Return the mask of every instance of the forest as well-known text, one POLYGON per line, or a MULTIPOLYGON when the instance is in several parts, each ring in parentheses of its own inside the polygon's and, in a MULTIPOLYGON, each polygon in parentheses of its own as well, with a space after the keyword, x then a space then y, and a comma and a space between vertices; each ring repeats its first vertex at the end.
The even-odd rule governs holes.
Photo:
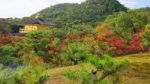
POLYGON ((72 84, 136 84, 150 84, 150 19, 150 9, 149 7, 137 9, 130 9, 121 4, 116 0, 87 0, 79 4, 73 4, 67 3, 55 5, 40 11, 37 13, 29 17, 20 18, 16 18, 0 19, 0 84, 72 84), (19 33, 20 27, 19 22, 29 20, 37 19, 37 15, 41 19, 49 21, 55 22, 59 25, 46 31, 33 31, 22 36, 14 36, 11 34, 19 33))

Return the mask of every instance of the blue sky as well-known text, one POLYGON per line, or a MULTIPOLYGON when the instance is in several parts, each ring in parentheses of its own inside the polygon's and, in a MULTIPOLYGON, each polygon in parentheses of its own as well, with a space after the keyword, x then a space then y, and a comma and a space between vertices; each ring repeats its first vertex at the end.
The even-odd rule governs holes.
POLYGON ((127 7, 130 8, 135 8, 148 7, 149 6, 150 8, 150 0, 117 0, 119 1, 127 7))
MULTIPOLYGON (((0 0, 0 18, 4 18, 15 17, 21 18, 27 16, 29 16, 39 11, 52 5, 54 5, 60 3, 80 3, 86 0, 0 0)), ((150 0, 119 0, 121 3, 130 8, 138 8, 150 6, 150 0)))

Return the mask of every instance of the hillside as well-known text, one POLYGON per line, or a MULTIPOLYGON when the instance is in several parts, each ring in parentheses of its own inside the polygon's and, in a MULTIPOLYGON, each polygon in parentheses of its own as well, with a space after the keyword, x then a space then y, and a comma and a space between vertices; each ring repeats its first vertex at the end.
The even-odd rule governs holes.
POLYGON ((64 16, 67 10, 68 11, 70 10, 68 9, 73 9, 74 7, 78 5, 78 4, 64 3, 65 4, 60 4, 53 6, 52 6, 41 11, 37 13, 30 17, 34 19, 35 18, 38 16, 41 18, 46 19, 44 20, 58 21, 60 21, 58 20, 64 17, 67 17, 65 16, 64 16))
POLYGON ((36 18, 38 16, 43 19, 56 22, 60 22, 64 24, 75 22, 76 23, 88 23, 93 25, 97 22, 103 21, 107 16, 115 12, 121 11, 125 11, 128 9, 122 5, 116 0, 86 0, 86 1, 80 4, 71 4, 67 3, 63 4, 59 4, 45 9, 31 16, 30 18, 36 18))
MULTIPOLYGON (((121 80, 120 79, 121 84, 149 84, 150 82, 150 57, 150 53, 146 53, 144 54, 138 54, 123 56, 115 58, 114 58, 115 60, 122 59, 127 59, 129 62, 128 66, 124 69, 119 72, 120 76, 119 76, 121 80)), ((71 66, 69 67, 64 67, 60 68, 50 69, 48 72, 50 76, 50 80, 46 83, 49 84, 81 84, 73 81, 71 81, 67 80, 63 75, 63 72, 66 70, 71 69, 73 70, 79 68, 79 66, 71 66)), ((92 67, 92 66, 88 64, 84 64, 89 68, 89 71, 92 67)))

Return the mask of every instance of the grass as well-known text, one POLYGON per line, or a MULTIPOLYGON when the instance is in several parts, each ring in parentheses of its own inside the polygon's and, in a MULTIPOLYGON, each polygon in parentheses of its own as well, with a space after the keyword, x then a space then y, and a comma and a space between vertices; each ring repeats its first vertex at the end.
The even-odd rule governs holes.
MULTIPOLYGON (((123 56, 119 57, 115 57, 114 60, 127 59, 129 62, 128 66, 119 72, 117 73, 119 73, 120 81, 121 83, 119 84, 150 84, 150 53, 146 53, 144 54, 136 54, 123 56)), ((56 68, 48 70, 48 74, 50 75, 50 79, 47 82, 47 84, 80 84, 79 82, 71 81, 64 77, 63 75, 64 71, 69 69, 76 70, 81 67, 78 65, 74 66, 72 66, 66 67, 56 68)), ((84 64, 84 66, 86 66, 89 70, 93 68, 92 67, 90 64, 84 64)))

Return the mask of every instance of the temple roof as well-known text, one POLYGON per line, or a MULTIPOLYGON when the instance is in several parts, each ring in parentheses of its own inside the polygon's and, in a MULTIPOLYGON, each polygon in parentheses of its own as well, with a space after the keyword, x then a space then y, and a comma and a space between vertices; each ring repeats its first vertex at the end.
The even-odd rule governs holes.
POLYGON ((28 20, 20 22, 19 24, 23 25, 26 24, 45 24, 51 26, 57 26, 57 24, 53 22, 49 22, 42 19, 36 19, 34 20, 28 20))

